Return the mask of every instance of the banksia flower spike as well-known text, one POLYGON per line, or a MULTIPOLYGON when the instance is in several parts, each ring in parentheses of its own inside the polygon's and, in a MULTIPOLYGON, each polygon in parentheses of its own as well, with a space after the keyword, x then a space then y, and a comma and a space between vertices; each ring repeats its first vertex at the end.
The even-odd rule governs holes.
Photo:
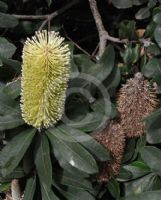
POLYGON ((134 78, 128 80, 126 84, 123 85, 119 92, 118 99, 117 98, 118 106, 118 111, 120 112, 121 120, 121 126, 124 132, 127 137, 136 137, 140 136, 144 134, 144 121, 143 123, 144 118, 148 116, 155 109, 157 105, 157 99, 156 95, 154 91, 150 86, 149 81, 145 80, 142 74, 138 72, 139 73, 136 73, 134 78))
POLYGON ((119 173, 121 163, 124 151, 125 143, 125 137, 124 133, 121 128, 118 122, 114 121, 111 121, 103 130, 95 134, 94 137, 97 141, 101 144, 110 152, 112 157, 111 160, 104 163, 101 169, 100 168, 100 173, 98 176, 98 181, 101 182, 106 182, 110 180, 110 178, 117 176, 119 173))
POLYGON ((67 85, 69 77, 70 71, 70 54, 68 46, 63 43, 64 39, 62 38, 56 33, 54 31, 48 32, 45 30, 43 31, 39 31, 30 39, 28 38, 24 45, 23 54, 22 76, 21 83, 21 89, 22 87, 21 96, 21 104, 22 116, 26 123, 38 129, 45 128, 49 127, 51 124, 55 124, 61 117, 63 112, 66 93, 67 85))

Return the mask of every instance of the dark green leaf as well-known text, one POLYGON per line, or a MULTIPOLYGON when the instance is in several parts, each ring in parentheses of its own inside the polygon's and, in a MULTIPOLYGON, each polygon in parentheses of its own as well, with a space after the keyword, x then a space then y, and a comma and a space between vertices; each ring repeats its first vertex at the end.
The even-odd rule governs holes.
POLYGON ((120 187, 118 182, 114 179, 110 181, 107 183, 107 185, 108 189, 111 194, 115 199, 119 199, 120 197, 120 187))
POLYGON ((58 174, 57 172, 54 176, 54 180, 60 184, 63 185, 68 186, 79 189, 91 191, 93 190, 92 185, 89 180, 86 180, 85 178, 77 176, 67 172, 68 171, 63 170, 63 174, 58 174))
POLYGON ((24 124, 25 123, 21 116, 20 116, 13 114, 8 115, 10 114, 4 116, 0 116, 0 130, 5 130, 15 128, 19 126, 24 124))
POLYGON ((0 54, 0 58, 5 66, 6 67, 13 69, 17 74, 20 74, 21 70, 21 63, 20 62, 16 60, 8 59, 4 57, 1 55, 0 54))
POLYGON ((0 2, 0 12, 6 12, 8 10, 8 6, 5 2, 1 1, 0 2))
POLYGON ((122 1, 118 0, 112 0, 112 2, 116 8, 123 9, 128 8, 133 6, 131 5, 133 5, 131 0, 120 0, 122 1))
POLYGON ((161 142, 161 126, 160 122, 161 118, 161 109, 157 109, 156 111, 152 113, 149 117, 145 119, 146 129, 146 134, 147 132, 146 136, 147 140, 150 144, 156 144, 161 142))
POLYGON ((109 152, 101 145, 89 135, 88 135, 81 131, 65 125, 62 125, 58 126, 58 128, 62 133, 71 137, 75 140, 81 144, 87 149, 94 155, 96 156, 98 160, 103 161, 105 161, 109 159, 109 152))
POLYGON ((17 166, 24 155, 26 151, 30 144, 31 143, 36 131, 35 129, 28 129, 24 131, 17 135, 10 141, 8 143, 2 150, 0 153, 0 167, 2 168, 1 172, 2 171, 3 176, 5 176, 11 173, 17 166))
POLYGON ((0 185, 0 193, 1 193, 10 189, 11 185, 10 183, 3 183, 1 184, 0 185))
POLYGON ((36 187, 36 176, 29 178, 27 181, 24 194, 24 200, 33 200, 34 195, 36 187))
POLYGON ((153 146, 148 146, 144 147, 141 151, 141 156, 145 163, 150 167, 153 172, 159 174, 161 177, 161 167, 160 169, 161 163, 161 150, 153 146))
POLYGON ((50 190, 49 192, 48 189, 46 187, 42 182, 41 184, 41 188, 42 200, 59 200, 59 198, 55 195, 53 191, 50 190))
POLYGON ((153 16, 153 21, 158 24, 161 24, 161 19, 160 21, 161 17, 161 12, 157 13, 157 14, 153 16))
POLYGON ((6 58, 11 58, 15 52, 16 50, 15 44, 14 46, 12 43, 8 42, 8 40, 6 38, 2 37, 0 37, 0 55, 6 58))
POLYGON ((155 190, 160 189, 161 185, 161 181, 159 179, 159 177, 158 177, 151 173, 152 174, 149 174, 138 179, 125 183, 125 188, 126 196, 137 195, 142 194, 144 192, 151 190, 155 190))
POLYGON ((20 96, 21 89, 20 80, 16 80, 16 81, 11 82, 6 85, 6 87, 4 87, 3 92, 9 96, 10 98, 15 99, 19 96, 20 96))
POLYGON ((47 134, 49 138, 52 145, 53 151, 54 149, 54 153, 58 160, 62 158, 63 159, 68 162, 68 163, 74 167, 75 167, 80 170, 90 174, 97 173, 98 170, 97 165, 94 159, 89 152, 85 149, 77 142, 71 137, 63 135, 59 130, 55 128, 56 129, 49 129, 47 132, 47 134), (63 140, 66 138, 66 141, 63 140))
POLYGON ((132 179, 133 178, 134 179, 145 175, 151 172, 150 168, 144 163, 140 161, 136 161, 128 165, 125 165, 124 168, 131 172, 133 175, 132 179))
POLYGON ((136 19, 140 20, 145 19, 149 17, 150 17, 150 11, 148 7, 143 7, 145 8, 142 8, 137 12, 135 16, 136 18, 136 19))
POLYGON ((155 29, 154 33, 154 37, 156 41, 160 48, 161 48, 161 36, 160 38, 161 31, 161 27, 159 24, 155 29))
POLYGON ((89 69, 88 73, 93 76, 98 80, 102 82, 103 81, 107 78, 112 71, 112 70, 114 66, 115 57, 115 53, 114 49, 112 45, 108 45, 105 50, 102 56, 99 60, 94 66, 89 69))
POLYGON ((38 145, 35 157, 35 163, 38 174, 40 180, 48 191, 51 189, 52 179, 52 166, 51 162, 50 153, 49 145, 47 137, 44 135, 43 135, 39 138, 38 143, 38 145))
POLYGON ((66 199, 71 200, 83 200, 81 199, 87 200, 85 199, 91 200, 95 200, 95 199, 91 194, 86 191, 81 189, 81 190, 76 188, 70 187, 69 186, 66 190, 60 189, 62 188, 57 185, 58 184, 53 183, 53 184, 61 193, 66 199))
POLYGON ((150 191, 139 194, 134 196, 135 195, 130 196, 125 198, 124 200, 160 200, 161 192, 161 191, 157 190, 159 191, 150 191))
POLYGON ((14 17, 14 16, 7 14, 5 14, 0 12, 0 27, 3 28, 12 28, 18 25, 18 21, 17 18, 14 17))
POLYGON ((161 75, 161 68, 160 61, 158 59, 154 58, 150 59, 152 60, 149 60, 147 64, 143 66, 142 72, 144 75, 145 76, 149 78, 155 77, 159 72, 161 75))

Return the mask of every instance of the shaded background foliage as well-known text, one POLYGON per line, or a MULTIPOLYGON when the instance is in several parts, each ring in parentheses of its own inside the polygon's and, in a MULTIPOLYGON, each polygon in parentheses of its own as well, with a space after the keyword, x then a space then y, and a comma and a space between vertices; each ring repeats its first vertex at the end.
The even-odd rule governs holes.
POLYGON ((17 78, 21 73, 21 60, 23 44, 25 40, 41 27, 43 20, 32 20, 20 19, 12 14, 23 15, 42 15, 51 13, 70 3, 70 0, 18 0, 12 1, 8 0, 0 1, 0 140, 0 148, 3 149, 0 153, 0 190, 2 199, 9 188, 12 179, 19 179, 22 191, 25 189, 25 200, 68 199, 81 200, 86 199, 91 200, 98 199, 102 200, 109 199, 142 200, 160 199, 161 191, 161 151, 160 147, 161 137, 161 109, 159 108, 147 118, 145 119, 146 127, 146 135, 142 137, 129 139, 126 142, 125 152, 120 172, 118 176, 106 184, 99 184, 96 180, 96 175, 98 171, 98 162, 105 161, 110 159, 109 153, 91 137, 91 133, 100 125, 104 116, 106 120, 113 119, 117 114, 117 108, 115 100, 116 94, 121 85, 137 71, 141 71, 144 75, 156 88, 159 102, 160 101, 161 83, 161 2, 156 0, 110 0, 97 0, 98 6, 105 27, 111 35, 121 39, 127 39, 126 43, 120 44, 109 41, 103 55, 98 62, 96 59, 96 49, 99 40, 96 26, 87 0, 82 0, 72 7, 51 20, 50 25, 48 24, 43 28, 59 31, 66 39, 69 42, 72 54, 72 71, 77 74, 76 78, 70 79, 69 89, 73 87, 77 87, 77 92, 68 96, 66 103, 66 113, 72 121, 67 121, 64 125, 61 121, 56 128, 47 129, 45 134, 39 135, 34 129, 27 126, 22 119, 19 106, 20 82, 17 78), (106 97, 107 102, 103 101, 104 97, 100 93, 99 88, 88 80, 83 80, 78 74, 84 73, 95 77, 102 83, 110 95, 106 97), (93 97, 88 99, 81 92, 81 88, 85 88, 93 97), (86 142, 81 142, 80 136, 88 138, 86 142), (86 123, 77 123, 86 116, 86 123), (75 164, 71 165, 71 157, 73 157, 75 164), (11 84, 5 84, 14 80, 11 84))

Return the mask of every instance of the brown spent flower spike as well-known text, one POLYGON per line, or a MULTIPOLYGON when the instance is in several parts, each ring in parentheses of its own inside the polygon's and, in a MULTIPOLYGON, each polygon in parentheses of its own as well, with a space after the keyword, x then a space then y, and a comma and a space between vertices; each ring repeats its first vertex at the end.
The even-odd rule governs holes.
POLYGON ((106 182, 110 180, 110 178, 114 177, 118 175, 124 151, 125 143, 125 138, 124 133, 121 128, 118 122, 114 121, 109 122, 106 127, 100 132, 95 134, 94 137, 97 141, 101 144, 111 153, 112 159, 104 164, 99 175, 98 176, 98 181, 101 182, 106 182))
POLYGON ((118 111, 120 112, 121 122, 121 126, 124 132, 127 137, 136 137, 140 136, 144 134, 144 121, 143 123, 144 118, 148 116, 151 112, 153 112, 157 105, 157 99, 156 95, 154 91, 150 86, 149 82, 148 81, 144 79, 143 75, 139 72, 137 73, 136 73, 134 78, 129 79, 126 84, 123 85, 119 92, 117 101, 118 105, 118 111))

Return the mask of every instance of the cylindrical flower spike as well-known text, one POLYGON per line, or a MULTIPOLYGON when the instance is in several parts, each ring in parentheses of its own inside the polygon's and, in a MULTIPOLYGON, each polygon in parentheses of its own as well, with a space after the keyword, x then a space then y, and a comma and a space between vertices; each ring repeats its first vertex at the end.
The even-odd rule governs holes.
POLYGON ((129 79, 126 84, 123 85, 120 90, 119 93, 117 100, 118 104, 118 111, 120 112, 121 120, 121 126, 124 132, 127 137, 138 137, 143 135, 145 131, 144 128, 144 118, 146 118, 150 113, 154 111, 158 104, 156 95, 154 91, 150 86, 150 84, 148 81, 144 79, 143 75, 139 72, 137 73, 136 73, 134 78, 129 79))
POLYGON ((60 120, 64 109, 64 105, 66 93, 70 72, 70 53, 68 45, 63 44, 64 38, 60 37, 55 31, 48 32, 44 29, 43 31, 39 31, 30 39, 28 38, 24 45, 23 54, 22 76, 21 85, 22 90, 21 93, 21 104, 22 116, 26 123, 38 129, 45 127, 46 128, 60 120))
POLYGON ((97 178, 99 182, 106 182, 110 180, 113 177, 117 176, 119 173, 120 168, 123 155, 124 151, 125 143, 125 136, 123 130, 122 130, 120 125, 119 122, 115 121, 110 121, 102 131, 98 132, 94 135, 94 138, 101 144, 111 153, 112 157, 110 161, 105 162, 103 166, 102 166, 99 174, 97 178))

